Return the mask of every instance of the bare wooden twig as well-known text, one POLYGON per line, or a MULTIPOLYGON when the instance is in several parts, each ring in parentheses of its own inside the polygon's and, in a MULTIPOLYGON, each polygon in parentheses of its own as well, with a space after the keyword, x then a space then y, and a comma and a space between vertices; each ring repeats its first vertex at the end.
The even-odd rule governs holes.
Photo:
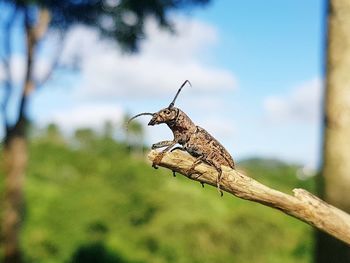
MULTIPOLYGON (((260 203, 273 208, 280 210, 285 213, 305 222, 341 240, 350 245, 350 215, 335 207, 323 201, 307 191, 303 189, 293 189, 294 196, 270 188, 235 170, 223 166, 223 175, 221 185, 221 189, 238 197, 244 199, 260 203)), ((165 154, 158 166, 165 167, 182 174, 191 179, 214 186, 216 186, 217 172, 214 167, 204 164, 197 165, 195 170, 198 174, 187 175, 190 168, 195 158, 184 152, 180 151, 173 151, 175 152, 165 154)), ((157 151, 152 151, 148 154, 148 158, 153 161, 157 155, 157 151)))

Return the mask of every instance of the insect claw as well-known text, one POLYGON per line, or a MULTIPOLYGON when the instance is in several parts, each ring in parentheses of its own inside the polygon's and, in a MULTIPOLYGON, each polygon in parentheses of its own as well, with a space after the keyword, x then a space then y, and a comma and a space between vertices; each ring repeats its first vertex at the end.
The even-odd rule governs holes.
POLYGON ((187 173, 189 178, 192 178, 192 175, 196 174, 195 173, 195 171, 193 170, 191 170, 187 173))
POLYGON ((201 177, 201 174, 197 174, 197 176, 193 178, 196 179, 197 179, 201 177))
POLYGON ((158 165, 161 161, 163 157, 164 153, 162 152, 158 154, 154 159, 152 163, 152 167, 156 169, 158 169, 158 165))
POLYGON ((203 188, 204 188, 204 184, 205 183, 201 182, 200 183, 202 187, 203 188))
POLYGON ((217 189, 219 192, 221 197, 223 197, 223 191, 221 189, 219 179, 217 182, 217 189))
POLYGON ((176 177, 176 172, 175 171, 171 171, 173 172, 173 177, 176 177))

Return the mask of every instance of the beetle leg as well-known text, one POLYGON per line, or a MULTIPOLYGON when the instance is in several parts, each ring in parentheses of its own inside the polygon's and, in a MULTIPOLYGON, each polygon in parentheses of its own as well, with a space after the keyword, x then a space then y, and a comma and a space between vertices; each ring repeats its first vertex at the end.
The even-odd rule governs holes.
POLYGON ((218 174, 217 181, 216 180, 217 186, 217 188, 221 196, 223 196, 223 191, 221 189, 220 185, 222 174, 221 164, 215 161, 214 157, 213 155, 215 154, 210 154, 205 160, 207 163, 211 165, 217 170, 218 174))
POLYGON ((217 188, 221 196, 223 196, 223 191, 221 189, 220 182, 221 184, 222 172, 221 165, 215 162, 211 162, 211 163, 217 171, 218 172, 218 176, 216 181, 217 185, 217 188))
POLYGON ((218 171, 217 186, 217 188, 222 198, 223 194, 223 191, 222 191, 220 186, 222 174, 222 171, 221 166, 220 168, 216 168, 218 171))
MULTIPOLYGON (((191 175, 196 173, 195 168, 198 165, 203 161, 204 157, 203 155, 202 155, 198 157, 193 163, 188 171, 188 175, 191 177, 191 175)), ((196 177, 194 178, 197 179, 201 176, 200 175, 196 177)))
MULTIPOLYGON (((185 150, 183 147, 179 146, 175 147, 169 151, 172 152, 176 150, 186 151, 185 150)), ((171 171, 173 172, 173 176, 176 177, 176 172, 175 171, 171 171)))
POLYGON ((179 146, 178 146, 174 148, 169 152, 172 152, 176 150, 186 151, 183 147, 179 146))
POLYGON ((173 144, 174 141, 173 141, 165 140, 167 141, 163 141, 153 144, 151 147, 151 149, 156 149, 166 147, 173 144))
POLYGON ((159 148, 167 146, 162 152, 158 153, 158 154, 154 159, 152 165, 153 168, 157 169, 158 167, 157 165, 160 163, 165 153, 171 149, 177 142, 175 141, 165 141, 152 145, 152 150, 153 149, 154 149, 153 147, 157 147, 159 148), (161 145, 163 146, 160 146, 161 145))

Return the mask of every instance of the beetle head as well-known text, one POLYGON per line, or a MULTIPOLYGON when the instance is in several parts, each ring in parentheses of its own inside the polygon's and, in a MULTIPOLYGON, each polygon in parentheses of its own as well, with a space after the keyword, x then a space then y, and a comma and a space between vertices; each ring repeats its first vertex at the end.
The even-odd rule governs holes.
POLYGON ((175 121, 178 115, 179 111, 179 109, 175 107, 170 107, 172 108, 167 107, 153 114, 153 116, 148 125, 152 126, 157 125, 163 123, 169 123, 175 121))
POLYGON ((187 82, 191 87, 191 84, 187 79, 181 86, 177 92, 173 100, 169 105, 168 107, 161 110, 155 113, 141 113, 136 115, 130 119, 127 123, 129 125, 130 121, 140 116, 145 115, 150 115, 153 117, 152 118, 148 124, 152 126, 157 125, 163 123, 168 123, 175 122, 180 110, 178 108, 174 107, 175 102, 178 96, 182 89, 186 84, 187 82))

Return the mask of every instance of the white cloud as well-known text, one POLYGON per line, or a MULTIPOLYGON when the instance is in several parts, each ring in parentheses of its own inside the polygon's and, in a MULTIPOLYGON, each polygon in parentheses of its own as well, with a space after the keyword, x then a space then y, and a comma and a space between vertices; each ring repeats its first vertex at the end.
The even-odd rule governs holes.
MULTIPOLYGON (((25 60, 23 55, 19 53, 14 53, 10 58, 10 66, 11 78, 13 82, 13 84, 17 85, 22 83, 24 81, 26 68, 25 60)), ((44 78, 47 74, 49 71, 51 65, 50 65, 48 60, 44 58, 41 58, 36 61, 35 60, 34 71, 34 77, 36 80, 40 80, 44 78)), ((0 64, 0 81, 2 81, 6 80, 8 76, 5 74, 7 74, 5 68, 3 64, 0 64)))
POLYGON ((24 80, 25 70, 26 70, 24 58, 19 54, 14 54, 10 59, 10 65, 11 77, 14 82, 15 83, 17 84, 24 80))
POLYGON ((146 28, 146 32, 148 36, 148 39, 142 43, 142 52, 149 56, 153 56, 164 59, 169 59, 180 64, 184 61, 192 61, 194 57, 203 56, 203 52, 212 45, 218 42, 218 36, 215 28, 212 26, 203 22, 181 17, 177 17, 175 26, 176 28, 176 33, 172 34, 167 31, 159 29, 155 22, 152 20, 148 21, 146 28))
POLYGON ((212 118, 204 121, 203 120, 203 125, 199 124, 204 127, 205 125, 205 128, 210 134, 216 138, 221 141, 229 139, 233 137, 235 132, 235 128, 232 120, 230 119, 223 118, 217 119, 212 118))
POLYGON ((0 64, 0 83, 6 79, 6 76, 4 66, 1 62, 0 64))
POLYGON ((89 128, 98 129, 102 128, 104 124, 108 121, 114 124, 120 123, 124 115, 123 110, 119 107, 114 105, 100 104, 88 104, 84 105, 80 105, 70 108, 64 110, 60 109, 59 111, 51 113, 43 119, 39 120, 42 125, 46 125, 48 123, 54 123, 61 127, 63 131, 67 132, 71 132, 78 128, 89 128))
POLYGON ((322 82, 319 78, 315 78, 300 85, 292 89, 288 94, 284 95, 270 96, 264 99, 264 108, 268 116, 269 120, 280 122, 300 121, 304 122, 313 123, 317 123, 320 119, 321 109, 322 87, 322 82))
POLYGON ((208 48, 218 40, 215 28, 202 22, 179 17, 176 21, 177 34, 172 34, 157 27, 154 21, 148 20, 146 27, 147 38, 142 43, 140 53, 132 56, 123 54, 109 41, 99 39, 97 32, 80 26, 73 29, 69 32, 63 56, 64 63, 72 63, 72 58, 80 61, 82 69, 82 81, 76 91, 75 95, 80 98, 110 98, 152 96, 156 94, 173 94, 175 89, 186 79, 190 80, 197 91, 231 90, 236 87, 236 81, 231 71, 225 69, 209 66, 202 61, 208 48))

